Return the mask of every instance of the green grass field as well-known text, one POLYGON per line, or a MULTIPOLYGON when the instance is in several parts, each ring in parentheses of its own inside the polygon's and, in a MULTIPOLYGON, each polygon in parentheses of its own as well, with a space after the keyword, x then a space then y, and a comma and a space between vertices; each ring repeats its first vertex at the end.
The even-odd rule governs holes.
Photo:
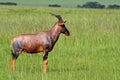
POLYGON ((104 10, 90 9, 58 8, 44 8, 36 7, 38 8, 32 7, 10 7, 0 6, 0 80, 120 80, 120 26, 120 10, 104 10), (47 74, 43 74, 42 71, 43 67, 42 62, 42 53, 34 55, 30 55, 23 52, 19 57, 17 60, 16 65, 16 71, 11 73, 10 68, 10 60, 11 56, 10 47, 10 42, 13 37, 20 34, 30 33, 34 33, 45 30, 49 30, 54 24, 54 23, 58 20, 49 14, 51 12, 62 15, 63 19, 67 21, 66 26, 69 30, 71 34, 72 35, 68 37, 62 34, 61 35, 52 52, 49 53, 49 57, 48 70, 47 74))

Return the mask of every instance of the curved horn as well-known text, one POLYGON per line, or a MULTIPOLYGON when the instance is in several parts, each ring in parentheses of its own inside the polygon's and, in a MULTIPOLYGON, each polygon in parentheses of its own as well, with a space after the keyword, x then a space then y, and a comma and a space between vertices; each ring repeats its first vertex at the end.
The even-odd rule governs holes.
POLYGON ((59 21, 63 21, 62 17, 59 15, 55 15, 57 14, 50 13, 51 15, 56 17, 56 19, 57 17, 59 21))

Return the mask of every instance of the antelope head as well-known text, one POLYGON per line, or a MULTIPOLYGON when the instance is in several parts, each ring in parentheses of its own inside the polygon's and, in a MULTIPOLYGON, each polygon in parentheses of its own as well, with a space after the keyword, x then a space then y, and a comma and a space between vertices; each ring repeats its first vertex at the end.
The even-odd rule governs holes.
POLYGON ((68 30, 65 25, 66 21, 63 21, 62 17, 59 15, 55 15, 57 14, 50 13, 51 15, 56 17, 58 20, 57 25, 58 23, 58 27, 59 25, 62 29, 61 32, 66 35, 69 36, 70 34, 68 30))

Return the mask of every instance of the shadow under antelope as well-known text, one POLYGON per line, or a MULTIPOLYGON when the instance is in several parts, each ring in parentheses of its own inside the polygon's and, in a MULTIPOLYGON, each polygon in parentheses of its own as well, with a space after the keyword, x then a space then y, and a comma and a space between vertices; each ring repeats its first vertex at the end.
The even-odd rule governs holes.
POLYGON ((11 66, 11 70, 14 71, 15 63, 16 60, 22 51, 24 51, 24 52, 32 54, 36 53, 43 52, 43 73, 46 73, 46 69, 48 61, 48 54, 51 50, 52 51, 53 48, 55 44, 59 38, 60 34, 62 33, 68 36, 71 34, 69 32, 65 25, 65 22, 67 21, 63 21, 62 17, 59 15, 58 15, 51 13, 51 15, 56 17, 58 20, 55 24, 49 31, 45 31, 39 32, 35 34, 22 34, 17 36, 13 38, 11 42, 12 50, 11 66))

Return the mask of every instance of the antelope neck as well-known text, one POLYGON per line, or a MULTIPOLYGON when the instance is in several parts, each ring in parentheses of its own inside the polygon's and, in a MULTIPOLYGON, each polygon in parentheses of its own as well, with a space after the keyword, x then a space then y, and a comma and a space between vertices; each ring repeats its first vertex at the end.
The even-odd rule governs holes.
POLYGON ((51 38, 53 41, 54 42, 56 42, 57 41, 59 37, 61 32, 61 28, 58 26, 54 26, 49 32, 49 34, 51 38))

